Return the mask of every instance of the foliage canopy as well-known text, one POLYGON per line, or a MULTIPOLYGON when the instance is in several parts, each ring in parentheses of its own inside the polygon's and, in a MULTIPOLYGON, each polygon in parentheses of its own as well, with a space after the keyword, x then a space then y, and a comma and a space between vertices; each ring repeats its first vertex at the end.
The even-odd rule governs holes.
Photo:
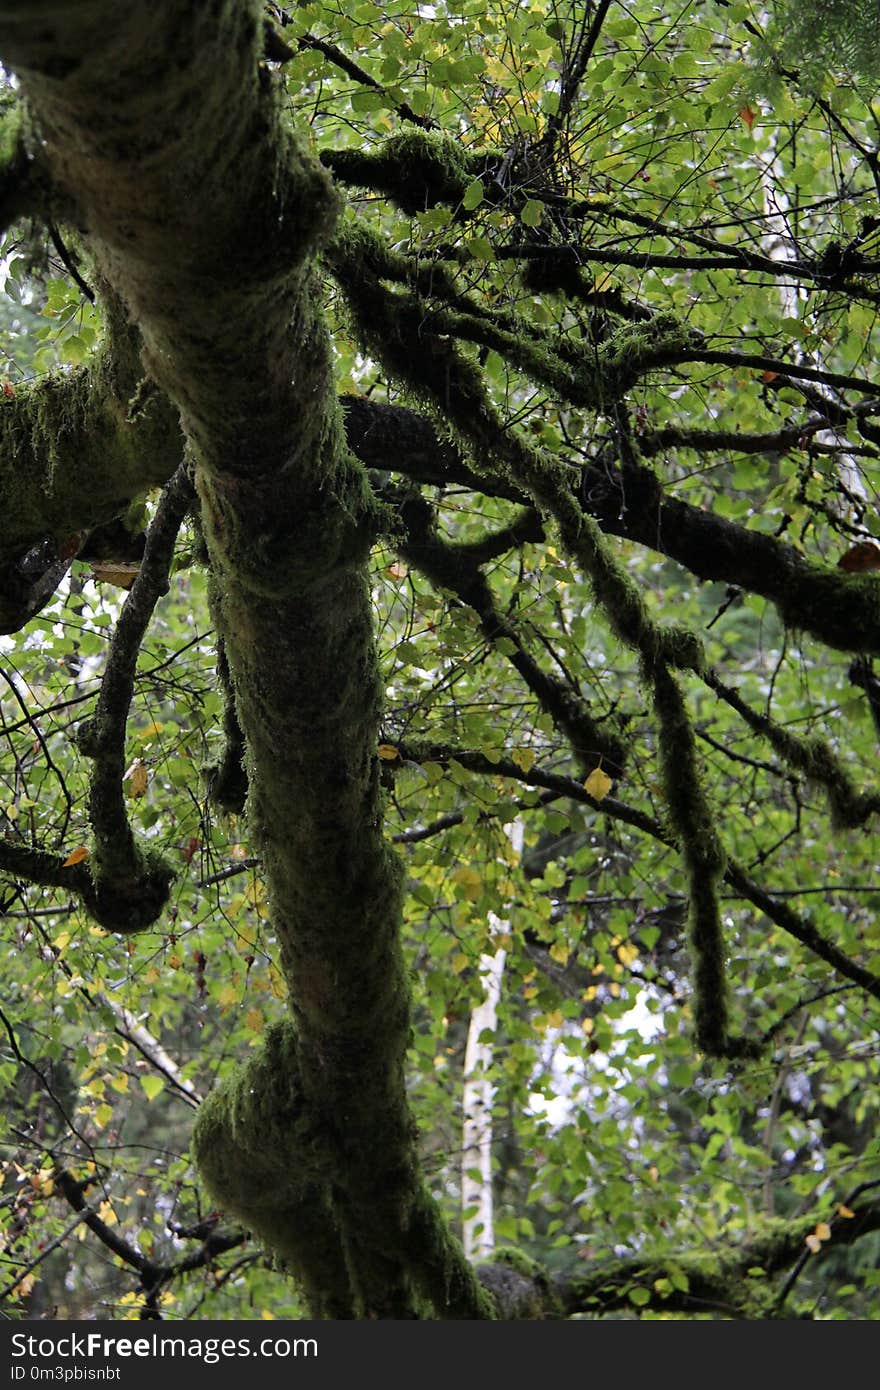
POLYGON ((878 1308, 878 782, 880 611, 880 116, 875 28, 851 21, 877 6, 638 0, 452 0, 265 6, 241 0, 55 6, 0 0, 3 379, 0 407, 0 892, 4 969, 0 1080, 8 1122, 3 1141, 0 1294, 20 1317, 876 1317, 878 1308))

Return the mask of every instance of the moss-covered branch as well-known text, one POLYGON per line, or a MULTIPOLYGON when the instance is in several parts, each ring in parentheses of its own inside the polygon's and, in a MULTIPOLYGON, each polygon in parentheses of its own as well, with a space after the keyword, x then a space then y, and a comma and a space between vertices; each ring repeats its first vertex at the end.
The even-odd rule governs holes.
MULTIPOLYGON (((569 742, 584 776, 599 765, 615 778, 622 773, 626 755, 623 739, 612 725, 603 729, 590 711, 584 698, 543 670, 527 650, 517 626, 499 612, 482 567, 488 559, 488 539, 468 545, 453 546, 443 541, 435 529, 433 509, 420 497, 405 498, 397 509, 405 533, 399 548, 406 559, 429 578, 434 585, 453 593, 476 612, 484 635, 491 644, 505 638, 508 660, 569 742)), ((535 536, 536 515, 530 510, 505 535, 505 545, 521 544, 526 537, 536 539, 542 535, 540 525, 535 536)))
POLYGON ((29 884, 61 889, 79 898, 92 916, 97 916, 98 908, 96 889, 87 863, 84 859, 74 864, 66 864, 68 855, 54 853, 5 838, 0 840, 0 873, 12 879, 29 884))
MULTIPOLYGON (((853 574, 807 561, 793 546, 665 494, 660 478, 647 468, 625 475, 606 459, 584 465, 575 480, 578 498, 606 534, 630 539, 676 561, 700 580, 726 583, 768 599, 793 631, 807 633, 836 650, 880 654, 880 582, 874 574, 853 574)), ((430 422, 412 410, 347 396, 344 403, 350 446, 370 467, 393 468, 416 481, 436 485, 461 485, 524 504, 529 499, 525 489, 516 485, 501 463, 479 469, 465 451, 440 438, 430 422)), ((649 435, 644 453, 657 453, 656 441, 649 435)), ((768 436, 759 437, 769 447, 768 436)))
POLYGON ((703 674, 706 684, 738 714, 753 731, 765 738, 790 769, 803 775, 810 781, 822 787, 828 798, 833 829, 853 828, 863 824, 873 815, 880 812, 880 793, 858 792, 849 774, 827 742, 817 737, 803 738, 780 725, 769 716, 752 709, 733 688, 721 681, 715 672, 709 671, 703 674))
MULTIPOLYGON (((207 1104, 199 1133, 218 1136, 224 1152, 197 1142, 209 1186, 287 1260, 322 1312, 339 1309, 358 1316, 477 1315, 483 1304, 474 1278, 423 1185, 404 1085, 404 1061, 410 1026, 407 975, 399 941, 401 870, 384 837, 377 751, 381 688, 374 646, 366 560, 380 516, 363 470, 345 447, 313 259, 332 233, 339 203, 328 175, 285 118, 280 93, 263 66, 263 7, 255 0, 117 5, 98 0, 84 12, 54 11, 50 42, 36 6, 0 3, 0 52, 18 71, 56 182, 78 200, 94 264, 125 300, 143 335, 145 365, 178 411, 194 465, 205 540, 217 592, 215 609, 246 747, 251 832, 264 867, 291 1010, 284 1055, 310 1133, 321 1135, 328 1200, 310 1191, 295 1220, 314 1219, 301 1241, 260 1217, 260 1196, 237 1150, 259 1148, 265 1136, 240 1108, 240 1080, 207 1104)), ((265 1186, 286 1190, 305 1155, 296 1106, 284 1109, 266 1162, 265 1186)), ((268 1065, 258 1077, 271 1110, 278 1078, 268 1065)))
POLYGON ((616 1257, 580 1262, 577 1269, 567 1269, 552 1276, 514 1251, 499 1251, 496 1261, 480 1268, 480 1278, 492 1295, 501 1318, 551 1319, 579 1315, 597 1318, 617 1310, 702 1317, 713 1315, 736 1319, 768 1319, 792 1315, 786 1306, 791 1279, 780 1282, 780 1276, 812 1260, 818 1267, 831 1251, 856 1244, 862 1237, 880 1229, 880 1205, 869 1196, 870 1183, 831 1212, 814 1211, 790 1220, 768 1221, 759 1234, 705 1253, 673 1252, 616 1257), (829 1235, 812 1253, 806 1241, 820 1221, 827 1224, 829 1235))
POLYGON ((104 341, 89 365, 17 386, 13 394, 0 397, 0 491, 4 500, 0 529, 0 631, 16 631, 49 597, 91 530, 124 512, 133 500, 155 486, 166 482, 180 462, 183 444, 176 407, 156 392, 141 410, 134 413, 129 404, 144 376, 138 334, 128 321, 115 295, 105 287, 102 303, 105 319, 104 341))
MULTIPOLYGON (((639 655, 644 678, 651 691, 658 721, 662 771, 670 819, 688 873, 698 1040, 702 1047, 719 1055, 739 1049, 727 1035, 724 999, 724 956, 717 888, 724 860, 699 772, 689 717, 669 666, 703 670, 704 660, 699 638, 682 628, 657 622, 641 592, 619 562, 596 521, 585 512, 572 487, 571 472, 558 459, 532 446, 516 432, 505 430, 474 366, 451 341, 424 335, 421 308, 415 297, 400 293, 391 296, 361 260, 358 267, 358 234, 347 230, 331 253, 335 270, 366 341, 384 365, 450 420, 487 468, 494 461, 556 521, 564 546, 589 576, 596 599, 615 635, 639 655)), ((635 343, 636 330, 618 333, 596 351, 594 388, 598 400, 612 406, 624 394, 626 373, 640 371, 640 352, 666 351, 661 339, 676 328, 654 320, 650 335, 635 343)))
POLYGON ((123 785, 127 720, 133 694, 138 654, 158 599, 167 591, 175 541, 184 517, 194 498, 189 468, 182 464, 165 488, 147 536, 144 558, 123 606, 111 641, 95 714, 77 728, 77 739, 82 752, 93 761, 89 798, 89 815, 94 839, 90 864, 96 892, 97 920, 109 930, 128 933, 140 931, 153 923, 164 907, 174 870, 153 851, 137 844, 128 819, 123 785))

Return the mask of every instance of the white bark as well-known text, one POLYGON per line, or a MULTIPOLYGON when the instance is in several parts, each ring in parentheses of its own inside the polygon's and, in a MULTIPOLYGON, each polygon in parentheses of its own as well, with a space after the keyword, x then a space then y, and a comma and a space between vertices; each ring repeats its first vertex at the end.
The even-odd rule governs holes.
MULTIPOLYGON (((494 1052, 494 1035, 507 951, 500 946, 495 952, 481 954, 479 969, 484 985, 484 999, 471 1013, 464 1065, 461 1187, 464 1251, 469 1260, 488 1260, 494 1248, 494 1211, 492 1177, 493 1104, 495 1088, 489 1076, 494 1052)), ((506 830, 518 860, 523 848, 523 823, 520 817, 506 830)), ((490 937, 496 938, 509 931, 509 921, 489 913, 490 937)))
MULTIPOLYGON (((792 207, 787 191, 791 178, 782 168, 776 149, 777 140, 774 136, 768 162, 763 164, 761 177, 767 230, 762 238, 762 249, 769 258, 781 264, 798 258, 798 248, 794 240, 791 225, 792 207)), ((828 429, 814 434, 813 443, 836 453, 837 475, 849 496, 867 500, 867 494, 858 461, 843 429, 828 429)), ((787 317, 801 321, 807 296, 800 282, 793 279, 789 282, 778 279, 777 288, 783 311, 787 317)), ((823 364, 815 353, 798 349, 795 359, 820 368, 823 364)), ((812 390, 830 400, 836 399, 831 389, 815 384, 812 390)), ((846 515, 850 510, 849 503, 840 504, 840 515, 846 515)))

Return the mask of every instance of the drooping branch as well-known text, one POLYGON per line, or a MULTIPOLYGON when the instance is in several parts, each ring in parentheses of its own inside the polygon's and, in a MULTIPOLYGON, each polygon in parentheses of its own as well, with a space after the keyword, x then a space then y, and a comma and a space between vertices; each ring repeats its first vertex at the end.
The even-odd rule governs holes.
MULTIPOLYGON (((603 730, 588 708, 586 700, 543 669, 528 652, 516 625, 500 613, 482 567, 490 557, 486 552, 488 540, 455 547, 443 541, 436 531, 431 507, 420 497, 404 498, 397 509, 406 535, 399 549, 406 559, 439 587, 448 590, 473 609, 478 616, 484 636, 493 644, 504 638, 510 663, 570 743, 584 776, 599 765, 611 776, 620 776, 625 760, 625 747, 621 736, 612 726, 603 730)), ((521 516, 519 524, 505 531, 504 545, 521 544, 523 540, 540 538, 542 532, 535 513, 530 511, 521 516)))
POLYGON ((787 765, 824 789, 830 805, 832 828, 853 828, 863 824, 880 810, 880 792, 858 792, 849 774, 827 742, 817 737, 805 739, 785 728, 768 716, 752 709, 736 690, 720 680, 715 672, 709 671, 703 674, 704 682, 738 714, 752 730, 765 738, 787 765))
MULTIPOLYGON (((644 679, 651 692, 659 727, 660 761, 670 818, 688 876, 692 942, 695 958, 696 1017, 699 1046, 720 1056, 741 1049, 743 1042, 728 1038, 724 997, 724 960, 718 887, 724 867, 724 855, 698 767, 691 723, 670 666, 702 671, 704 662, 701 644, 694 634, 680 627, 660 624, 614 554, 599 525, 581 508, 565 465, 504 428, 474 368, 452 342, 423 336, 423 316, 417 299, 400 293, 390 296, 360 258, 357 278, 353 273, 360 237, 348 229, 330 253, 334 267, 368 345, 385 366, 444 414, 487 465, 503 459, 512 479, 555 519, 565 548, 588 574, 597 602, 615 636, 638 654, 644 679)), ((635 346, 635 333, 621 331, 596 350, 594 389, 598 400, 611 407, 625 392, 627 372, 639 370, 639 352, 664 354, 677 326, 658 317, 651 325, 652 335, 635 346)))
POLYGON ((164 859, 136 843, 127 815, 123 786, 127 720, 134 689, 136 665, 140 647, 159 597, 167 591, 169 572, 177 533, 194 496, 188 467, 182 464, 165 488, 147 537, 143 561, 122 609, 111 643, 95 715, 80 725, 76 734, 80 748, 93 762, 89 800, 89 813, 94 839, 90 866, 96 889, 97 920, 110 931, 137 932, 152 924, 164 907, 173 871, 164 859))

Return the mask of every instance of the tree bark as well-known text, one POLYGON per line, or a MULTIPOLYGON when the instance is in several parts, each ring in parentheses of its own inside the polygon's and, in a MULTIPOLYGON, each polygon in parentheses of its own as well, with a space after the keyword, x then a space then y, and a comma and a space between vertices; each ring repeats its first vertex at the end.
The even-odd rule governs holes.
POLYGON ((399 938, 400 868, 383 837, 377 754, 379 686, 365 569, 375 507, 362 470, 347 451, 334 394, 329 348, 316 297, 315 254, 332 232, 338 204, 329 176, 286 123, 262 56, 261 5, 237 0, 117 4, 104 0, 74 5, 0 4, 0 51, 23 85, 50 176, 76 215, 97 273, 123 301, 143 340, 143 369, 175 406, 192 463, 217 596, 216 613, 247 748, 250 821, 264 865, 290 998, 291 1022, 270 1034, 266 1050, 231 1084, 208 1100, 196 1124, 195 1151, 209 1188, 297 1273, 321 1316, 486 1316, 491 1307, 423 1185, 402 1078, 410 1005, 399 938))

